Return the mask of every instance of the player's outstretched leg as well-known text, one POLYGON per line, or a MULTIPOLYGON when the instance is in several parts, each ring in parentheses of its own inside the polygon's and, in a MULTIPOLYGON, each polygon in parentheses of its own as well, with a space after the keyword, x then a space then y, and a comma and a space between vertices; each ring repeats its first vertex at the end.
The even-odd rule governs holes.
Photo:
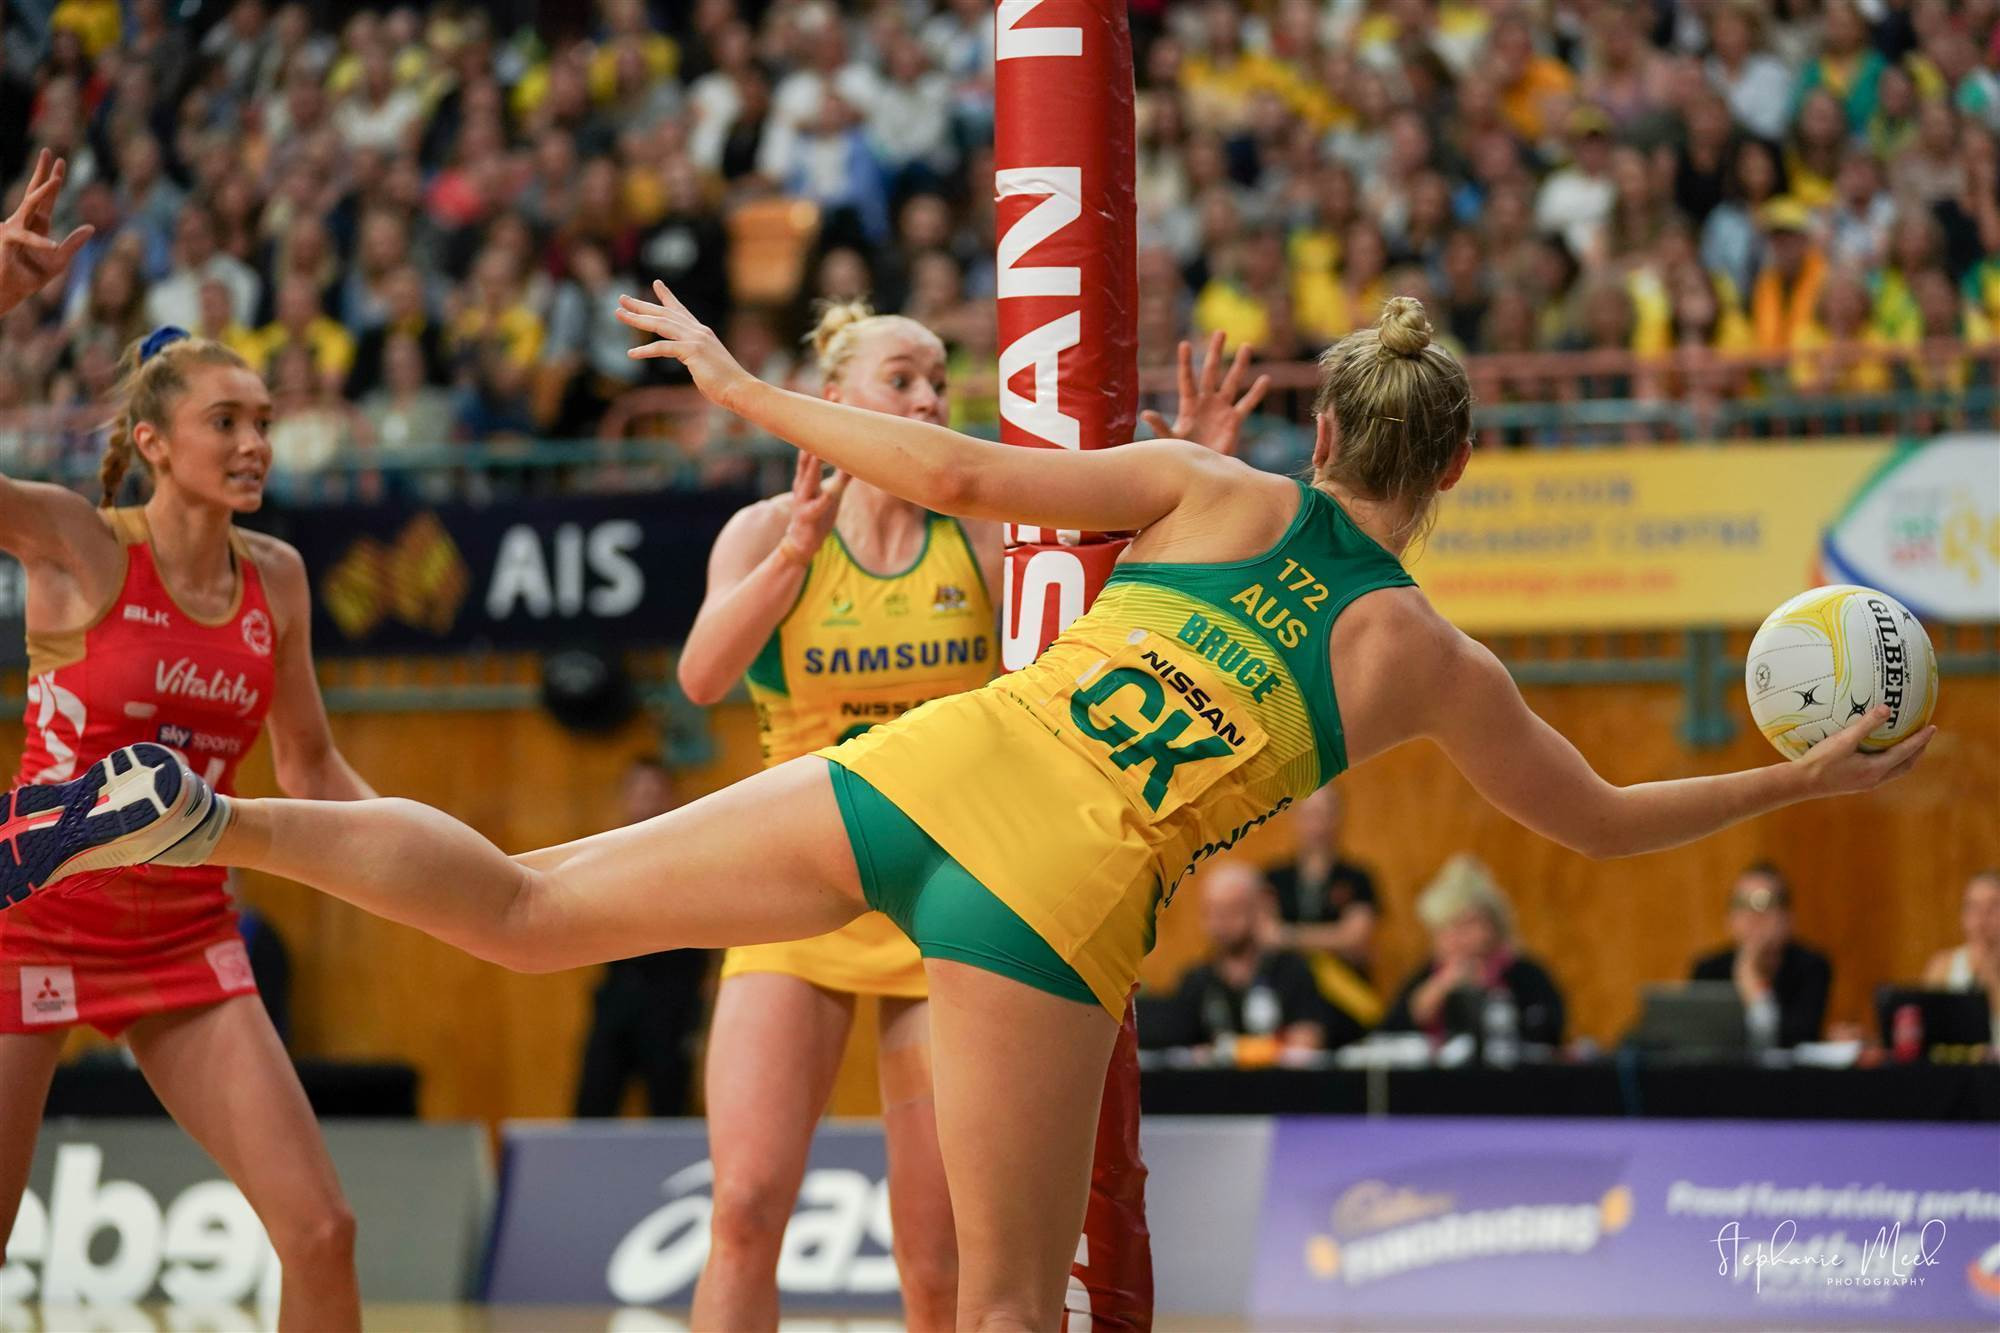
MULTIPOLYGON (((550 971, 676 947, 715 947, 808 937, 841 927, 865 909, 853 853, 825 760, 806 756, 763 772, 656 819, 512 858, 471 829, 436 810, 404 799, 339 802, 233 799, 217 806, 227 818, 205 821, 184 802, 134 818, 134 833, 93 844, 139 860, 155 858, 166 828, 202 851, 185 859, 239 866, 290 878, 519 971, 550 971)), ((1099 1097, 1117 1026, 1099 1007, 1053 996, 1001 976, 957 963, 929 960, 937 1125, 959 1246, 958 1325, 974 1330, 1055 1328, 1084 1212, 1099 1097)), ((91 818, 122 815, 123 806, 97 802, 91 818)))
MULTIPOLYGON (((210 817, 181 794, 164 803, 123 783, 108 801, 74 783, 29 790, 58 793, 63 835, 98 862, 234 865, 292 879, 518 971, 553 971, 671 948, 727 946, 808 937, 841 927, 866 908, 825 760, 805 756, 654 819, 514 858, 459 821, 414 801, 221 800, 210 817), (134 826, 125 834, 107 833, 112 822, 134 826)), ((93 769, 149 762, 155 745, 116 751, 93 769)), ((182 787, 200 780, 180 769, 182 787)))

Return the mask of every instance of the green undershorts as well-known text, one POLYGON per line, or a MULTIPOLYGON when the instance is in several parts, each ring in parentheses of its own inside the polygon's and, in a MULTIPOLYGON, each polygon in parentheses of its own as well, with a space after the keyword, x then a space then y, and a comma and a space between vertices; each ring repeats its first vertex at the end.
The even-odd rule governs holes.
POLYGON ((1094 1006, 1098 999, 1076 971, 1042 937, 974 877, 898 807, 866 781, 839 764, 829 762, 833 787, 857 864, 864 896, 869 906, 886 914, 918 947, 922 957, 948 959, 993 972, 1054 995, 1094 1006))

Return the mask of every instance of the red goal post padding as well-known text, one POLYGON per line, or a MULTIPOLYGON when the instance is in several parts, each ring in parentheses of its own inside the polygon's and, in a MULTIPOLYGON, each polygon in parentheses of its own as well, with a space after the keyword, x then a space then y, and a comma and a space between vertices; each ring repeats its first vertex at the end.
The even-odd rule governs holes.
MULTIPOLYGON (((1136 231, 1132 54, 1124 0, 1001 0, 997 7, 995 168, 1000 409, 1003 441, 1027 447, 1100 448, 1128 442, 1136 417, 1136 231)), ((1152 1280, 1138 1135, 1138 1075, 1133 1014, 1129 1004, 1102 1101, 1088 1212, 1065 1305, 1067 1333, 1150 1329, 1152 1320, 1152 1280)), ((1125 541, 1115 534, 1061 533, 1008 525, 1001 662, 1009 671, 1029 663, 1101 590, 1125 541)))

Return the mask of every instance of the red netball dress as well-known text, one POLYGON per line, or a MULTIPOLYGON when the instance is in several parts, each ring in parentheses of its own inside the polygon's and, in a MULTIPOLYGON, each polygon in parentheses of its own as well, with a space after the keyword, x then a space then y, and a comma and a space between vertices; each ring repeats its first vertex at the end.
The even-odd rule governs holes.
MULTIPOLYGON (((66 782, 116 748, 146 741, 171 747, 220 792, 231 793, 238 764, 258 737, 273 692, 275 629, 260 577, 240 533, 230 537, 238 590, 231 612, 216 622, 198 619, 177 605, 154 563, 144 511, 136 508, 108 511, 105 518, 124 547, 125 573, 118 596, 81 633, 30 635, 25 747, 15 785, 66 782)), ((256 990, 221 868, 146 867, 81 879, 75 891, 40 894, 0 915, 0 1033, 36 1032, 86 1023, 112 1036, 147 1014, 210 1003, 256 990)))

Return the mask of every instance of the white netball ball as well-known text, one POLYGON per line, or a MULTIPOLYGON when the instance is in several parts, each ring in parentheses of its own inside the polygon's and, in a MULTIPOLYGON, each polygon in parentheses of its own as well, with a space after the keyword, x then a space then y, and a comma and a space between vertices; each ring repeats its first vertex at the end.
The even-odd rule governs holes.
POLYGON ((1934 653, 1926 631, 1907 608, 1884 592, 1852 585, 1830 585, 1813 589, 1784 603, 1767 618, 1752 641, 1746 663, 1746 688, 1753 721, 1780 752, 1796 760, 1821 739, 1840 731, 1878 703, 1890 707, 1890 717, 1861 743, 1864 750, 1882 750, 1922 728, 1932 716, 1938 692, 1934 653))

